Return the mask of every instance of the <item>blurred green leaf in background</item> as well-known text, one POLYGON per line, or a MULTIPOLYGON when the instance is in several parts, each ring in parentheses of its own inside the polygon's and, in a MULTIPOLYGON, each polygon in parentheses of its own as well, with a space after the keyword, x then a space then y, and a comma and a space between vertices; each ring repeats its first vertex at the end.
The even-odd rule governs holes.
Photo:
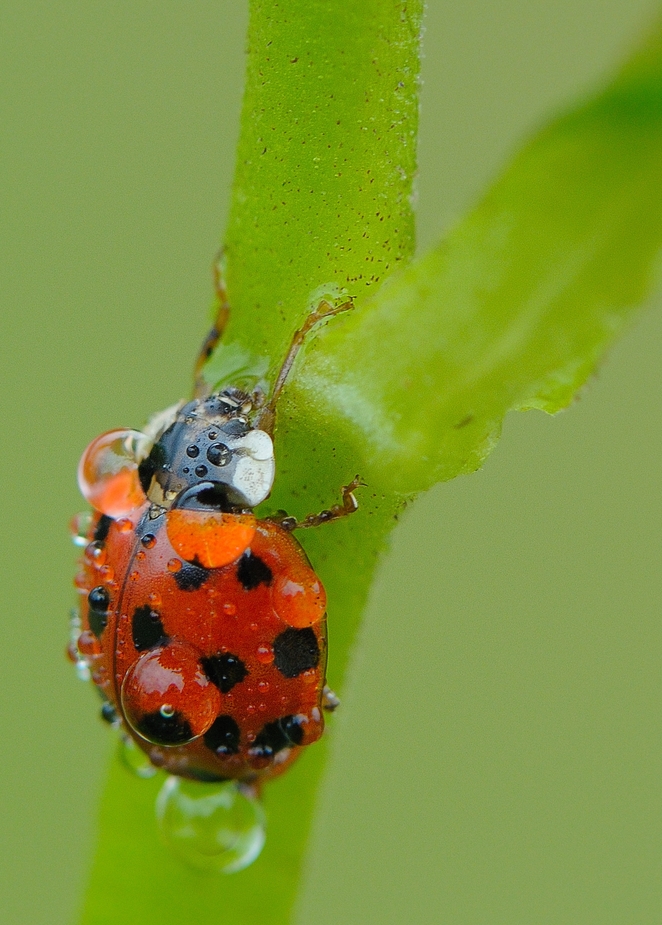
MULTIPOLYGON (((309 533, 303 539, 329 593, 330 683, 341 691, 375 565, 396 517, 415 492, 476 469, 494 446, 507 410, 538 408, 553 412, 569 404, 631 315, 657 289, 662 238, 662 39, 658 29, 606 88, 539 131, 439 245, 414 260, 411 203, 415 168, 420 4, 371 1, 350 10, 340 3, 251 3, 248 73, 226 243, 232 311, 229 335, 206 370, 214 385, 238 375, 244 382, 274 375, 292 332, 321 293, 355 297, 353 314, 333 319, 299 360, 283 402, 276 439, 280 470, 270 505, 301 514, 329 505, 342 485, 358 471, 366 482, 360 511, 352 520, 309 533)), ((414 713, 421 711, 412 693, 423 692, 421 739, 395 723, 391 713, 372 721, 375 735, 402 768, 401 779, 414 796, 392 792, 394 802, 408 805, 411 823, 400 838, 402 865, 416 881, 416 869, 428 870, 421 891, 432 897, 415 919, 478 922, 625 921, 617 912, 621 900, 627 907, 635 879, 608 903, 609 887, 596 879, 595 892, 612 911, 585 915, 581 889, 567 901, 552 885, 561 881, 560 867, 550 881, 551 906, 535 906, 541 894, 503 885, 519 880, 494 859, 492 901, 474 884, 490 882, 490 874, 465 881, 475 888, 455 892, 445 872, 467 851, 470 826, 488 825, 496 855, 518 813, 526 813, 528 773, 538 780, 557 765, 529 763, 525 746, 515 748, 495 779, 501 787, 514 782, 493 816, 460 809, 443 833, 438 868, 421 858, 413 865, 426 825, 418 816, 421 801, 447 807, 457 771, 448 756, 457 719, 465 710, 469 726, 481 718, 489 730, 506 729, 519 709, 506 703, 491 728, 494 662, 472 663, 484 647, 510 666, 501 677, 519 684, 527 673, 516 659, 529 625, 522 622, 511 638, 488 619, 481 633, 471 617, 471 592, 461 588, 456 647, 438 579, 429 572, 428 549, 439 544, 439 529, 428 525, 410 565, 411 595, 434 598, 436 622, 409 612, 410 645, 427 628, 400 674, 386 619, 371 646, 381 652, 384 699, 400 701, 414 713), (436 704, 442 688, 466 671, 481 682, 448 708, 436 704), (415 789, 436 740, 442 740, 437 789, 415 789), (423 665, 430 652, 449 646, 440 682, 423 665)), ((134 780, 113 765, 101 809, 100 838, 83 920, 86 922, 291 922, 328 741, 314 749, 266 793, 269 841, 262 857, 249 869, 230 878, 206 879, 179 866, 158 843, 152 809, 157 783, 134 780)), ((531 638, 527 658, 553 653, 559 611, 546 609, 553 596, 545 579, 535 592, 523 564, 528 547, 511 575, 541 636, 531 638)), ((317 923, 338 920, 322 890, 303 890, 300 919, 317 923)), ((345 805, 355 805, 363 774, 363 744, 354 742, 357 774, 346 777, 345 805)), ((402 921, 406 906, 396 892, 390 910, 372 919, 356 905, 354 921, 402 921)), ((371 869, 370 849, 340 864, 350 878, 371 869)), ((578 800, 570 782, 566 798, 548 800, 546 813, 564 812, 578 800)), ((382 773, 378 754, 367 745, 368 777, 379 790, 382 773)), ((526 854, 513 867, 521 876, 531 862, 535 880, 548 862, 526 854)), ((470 556, 490 532, 486 527, 466 535, 470 556)), ((373 842, 390 838, 381 819, 373 819, 373 842)), ((564 567, 567 542, 550 555, 550 566, 564 567)), ((444 524, 447 543, 465 527, 461 520, 444 524)), ((308 883, 319 883, 321 854, 313 856, 308 883)), ((654 892, 638 921, 654 921, 654 892)), ((607 671, 598 688, 607 692, 617 671, 607 671)), ((579 653, 588 639, 558 648, 579 653)), ((653 677, 652 665, 641 666, 644 678, 653 677)), ((569 856, 561 836, 558 857, 569 856)), ((531 817, 544 830, 544 814, 531 817)))

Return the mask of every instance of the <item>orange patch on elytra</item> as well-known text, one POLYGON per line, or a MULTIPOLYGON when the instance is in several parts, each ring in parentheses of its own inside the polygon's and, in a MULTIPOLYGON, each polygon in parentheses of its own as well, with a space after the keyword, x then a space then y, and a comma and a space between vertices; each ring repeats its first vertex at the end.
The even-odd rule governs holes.
POLYGON ((173 548, 185 560, 191 562, 195 561, 206 568, 218 568, 236 561, 248 548, 256 532, 256 518, 251 514, 235 514, 174 509, 166 514, 166 526, 168 537, 173 548))

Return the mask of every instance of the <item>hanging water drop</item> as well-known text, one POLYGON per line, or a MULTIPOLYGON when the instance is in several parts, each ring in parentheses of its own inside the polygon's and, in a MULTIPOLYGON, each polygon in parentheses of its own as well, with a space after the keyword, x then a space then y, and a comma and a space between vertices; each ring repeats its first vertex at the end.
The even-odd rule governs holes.
POLYGON ((217 783, 199 783, 172 776, 165 781, 157 799, 157 818, 165 840, 174 853, 189 866, 205 871, 231 873, 244 869, 259 856, 265 841, 265 818, 261 803, 251 788, 233 781, 217 783))

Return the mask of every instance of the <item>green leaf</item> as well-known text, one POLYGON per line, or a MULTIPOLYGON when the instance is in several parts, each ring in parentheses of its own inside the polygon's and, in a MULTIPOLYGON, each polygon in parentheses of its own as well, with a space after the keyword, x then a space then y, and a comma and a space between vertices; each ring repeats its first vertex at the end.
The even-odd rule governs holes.
POLYGON ((338 408, 370 465, 365 475, 382 489, 407 495, 478 467, 494 445, 507 410, 537 408, 554 413, 570 403, 607 348, 658 283, 660 247, 662 243, 662 48, 657 31, 649 44, 601 96, 555 121, 527 145, 471 214, 442 243, 389 282, 363 310, 330 333, 296 378, 297 400, 320 416, 338 408))
MULTIPOLYGON (((437 249, 405 267, 414 247, 410 201, 417 105, 419 4, 370 2, 351 4, 294 1, 285 5, 253 2, 249 35, 249 69, 227 247, 228 280, 233 312, 227 338, 206 369, 209 382, 220 383, 235 375, 247 384, 273 379, 295 328, 321 293, 355 296, 356 310, 331 320, 306 346, 280 405, 277 431, 278 481, 270 504, 300 515, 329 505, 356 472, 366 480, 358 515, 303 535, 303 540, 329 595, 330 683, 340 689, 375 563, 403 500, 439 480, 476 468, 494 444, 507 410, 539 407, 550 412, 569 404, 608 346, 656 284, 662 231, 662 46, 660 32, 601 95, 545 128, 521 153, 476 208, 437 249), (403 269, 381 288, 377 286, 400 265, 403 269)), ((328 753, 326 743, 313 747, 291 771, 265 789, 269 839, 262 857, 244 873, 213 879, 184 870, 157 841, 153 811, 156 783, 138 782, 114 766, 102 808, 100 841, 84 921, 282 923, 290 921, 319 779, 328 753)))

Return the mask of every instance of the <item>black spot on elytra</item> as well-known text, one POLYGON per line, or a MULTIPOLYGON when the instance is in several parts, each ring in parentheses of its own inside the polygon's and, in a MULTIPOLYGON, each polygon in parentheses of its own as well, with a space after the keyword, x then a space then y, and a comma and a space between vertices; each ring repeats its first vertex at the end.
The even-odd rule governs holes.
POLYGON ((266 758, 270 757, 283 749, 298 745, 303 741, 303 728, 298 718, 292 715, 288 715, 265 725, 257 736, 250 750, 250 754, 255 757, 266 758))
POLYGON ((246 591, 250 591, 257 587, 262 583, 268 586, 271 582, 273 577, 272 571, 262 559, 252 554, 249 549, 240 559, 237 569, 237 577, 246 591))
POLYGON ((170 716, 164 716, 160 710, 146 714, 136 725, 137 731, 145 738, 152 743, 165 746, 174 746, 182 744, 193 738, 193 733, 189 723, 182 714, 176 711, 170 716))
POLYGON ((204 736, 205 745, 211 750, 221 757, 239 753, 240 735, 239 726, 233 718, 227 715, 219 715, 204 736))
POLYGON ((209 679, 220 689, 222 693, 227 694, 234 686, 242 681, 247 676, 248 671, 245 665, 238 656, 227 653, 220 653, 200 659, 202 666, 209 679))
POLYGON ((148 650, 166 641, 167 637, 158 612, 147 605, 136 607, 132 619, 132 637, 135 648, 139 651, 148 650))
POLYGON ((113 521, 113 519, 107 515, 102 514, 96 524, 93 536, 93 540, 99 543, 103 543, 107 538, 110 527, 113 521))
POLYGON ((102 586, 97 586, 90 591, 88 595, 88 602, 89 606, 88 617, 88 622, 91 630, 97 638, 100 638, 107 624, 108 618, 108 610, 110 598, 107 590, 102 586))
POLYGON ((277 669, 287 678, 293 678, 305 671, 318 665, 320 657, 320 651, 316 635, 311 627, 301 629, 289 628, 278 635, 273 644, 274 654, 274 663, 277 669))
POLYGON ((192 591, 197 590, 202 586, 209 576, 210 570, 203 567, 203 566, 190 563, 184 563, 181 569, 173 574, 180 590, 185 591, 192 591))

